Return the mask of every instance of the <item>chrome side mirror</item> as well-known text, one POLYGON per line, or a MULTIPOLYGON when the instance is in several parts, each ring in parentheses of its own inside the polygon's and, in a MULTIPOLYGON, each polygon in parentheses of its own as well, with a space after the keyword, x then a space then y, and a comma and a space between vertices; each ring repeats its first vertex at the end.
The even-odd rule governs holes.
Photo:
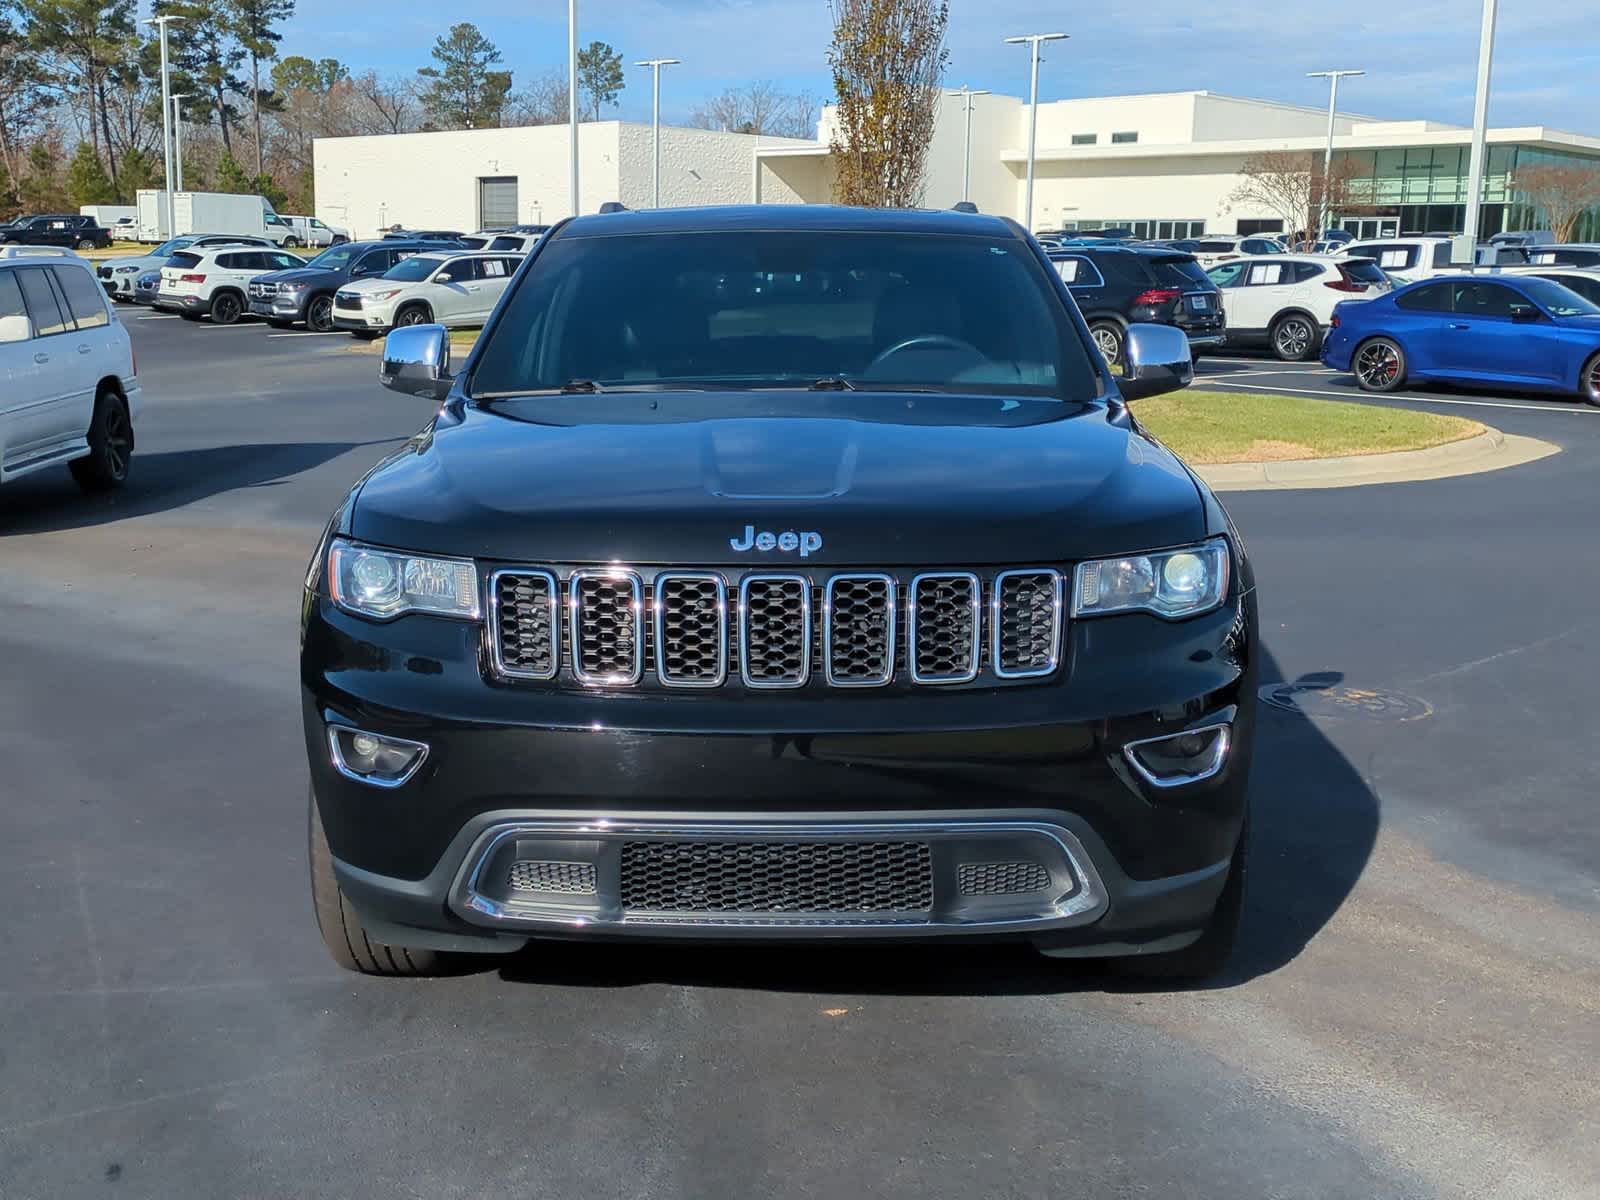
POLYGON ((448 392, 451 382, 449 338, 446 328, 438 324, 422 324, 393 329, 386 337, 379 374, 380 382, 384 387, 406 394, 442 400, 448 392))
POLYGON ((1174 326, 1141 323, 1129 326, 1124 345, 1123 374, 1117 382, 1124 399, 1132 400, 1173 392, 1189 385, 1194 377, 1191 349, 1186 334, 1174 326))

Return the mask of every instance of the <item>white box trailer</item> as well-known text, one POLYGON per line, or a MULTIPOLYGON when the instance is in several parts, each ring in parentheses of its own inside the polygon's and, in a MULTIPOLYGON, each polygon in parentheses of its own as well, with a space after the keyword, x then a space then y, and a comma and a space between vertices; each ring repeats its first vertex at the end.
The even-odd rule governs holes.
POLYGON ((267 201, 259 195, 201 192, 177 192, 172 196, 173 226, 169 230, 167 220, 167 194, 161 190, 151 189, 138 192, 138 239, 147 242, 162 242, 170 237, 193 233, 213 234, 224 233, 268 238, 280 242, 290 228, 278 218, 267 201))
POLYGON ((81 205, 79 215, 91 217, 98 224, 118 233, 117 225, 124 222, 136 222, 138 211, 136 205, 81 205))

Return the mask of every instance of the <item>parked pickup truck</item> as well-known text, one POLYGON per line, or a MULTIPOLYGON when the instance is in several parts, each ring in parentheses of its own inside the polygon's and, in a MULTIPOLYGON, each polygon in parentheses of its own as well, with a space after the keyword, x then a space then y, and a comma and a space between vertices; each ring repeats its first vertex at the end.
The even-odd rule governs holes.
POLYGON ((311 216, 282 214, 282 219, 290 225, 294 232, 295 244, 319 248, 346 243, 351 240, 348 230, 327 225, 318 218, 311 216))

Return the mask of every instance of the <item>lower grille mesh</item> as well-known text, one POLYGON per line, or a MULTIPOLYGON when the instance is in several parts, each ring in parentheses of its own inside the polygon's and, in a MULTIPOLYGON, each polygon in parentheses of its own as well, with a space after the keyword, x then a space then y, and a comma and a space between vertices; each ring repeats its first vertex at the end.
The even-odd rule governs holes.
POLYGON ((508 886, 515 891, 535 891, 591 895, 596 893, 596 869, 593 863, 537 860, 513 862, 508 874, 508 886))
POLYGON ((630 912, 692 912, 745 914, 780 913, 890 913, 927 911, 933 904, 931 854, 927 842, 770 842, 632 841, 623 843, 621 854, 621 901, 630 912))
POLYGON ((996 863, 965 863, 958 867, 958 886, 962 895, 1002 895, 1025 894, 1044 890, 1051 885, 1050 871, 1041 864, 1030 862, 1000 862, 996 863))

